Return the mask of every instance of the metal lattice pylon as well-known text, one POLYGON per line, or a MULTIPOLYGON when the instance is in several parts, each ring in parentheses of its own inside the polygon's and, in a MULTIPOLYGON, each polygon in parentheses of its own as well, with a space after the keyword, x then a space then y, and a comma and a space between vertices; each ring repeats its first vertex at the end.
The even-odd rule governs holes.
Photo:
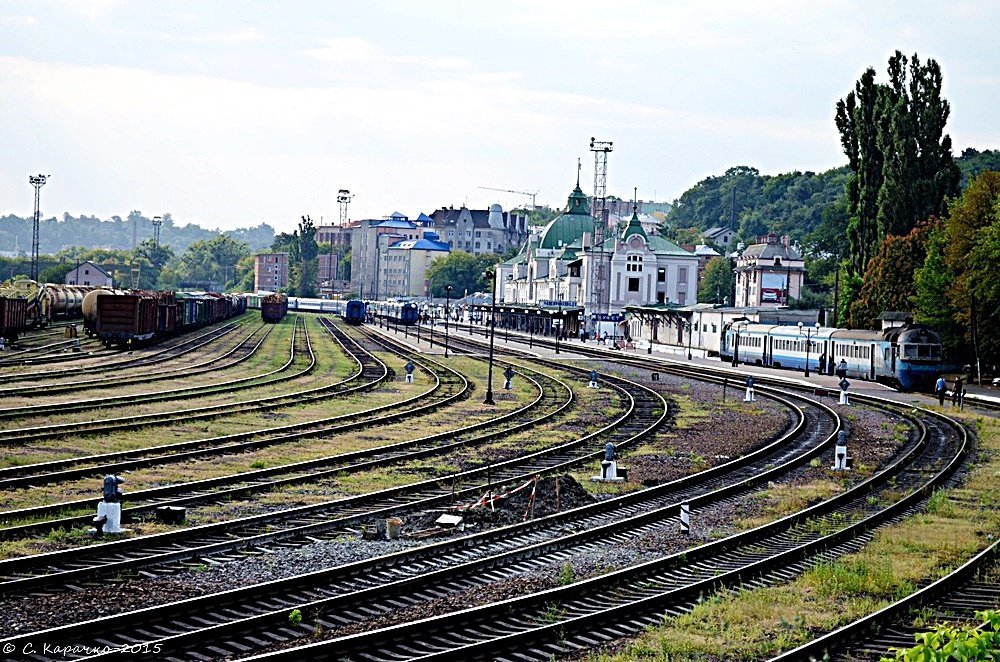
MULTIPOLYGON (((611 141, 598 141, 592 136, 589 149, 595 154, 593 207, 592 212, 594 217, 593 252, 594 259, 591 268, 591 281, 589 306, 592 320, 596 320, 595 315, 609 313, 609 256, 605 248, 608 226, 608 212, 606 203, 607 165, 608 154, 613 150, 611 141)), ((593 328, 596 332, 596 321, 593 328)))
POLYGON ((38 282, 39 274, 39 235, 40 213, 40 189, 47 181, 48 175, 40 174, 36 176, 29 176, 29 182, 34 188, 34 204, 33 231, 31 255, 31 280, 38 282))

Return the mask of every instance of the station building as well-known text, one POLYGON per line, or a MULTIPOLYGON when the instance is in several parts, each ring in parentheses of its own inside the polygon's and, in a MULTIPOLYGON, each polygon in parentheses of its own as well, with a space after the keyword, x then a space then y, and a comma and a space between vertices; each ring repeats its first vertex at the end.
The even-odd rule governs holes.
POLYGON ((602 247, 595 247, 593 239, 594 223, 587 197, 582 191, 578 182, 568 199, 566 211, 546 225, 538 236, 529 238, 515 257, 497 266, 494 285, 501 311, 501 323, 517 329, 541 333, 563 333, 577 337, 584 331, 588 334, 625 335, 625 307, 642 305, 681 306, 693 304, 697 296, 698 256, 659 236, 646 233, 636 209, 626 226, 606 238, 602 247), (598 311, 592 299, 597 261, 605 260, 607 303, 598 311))

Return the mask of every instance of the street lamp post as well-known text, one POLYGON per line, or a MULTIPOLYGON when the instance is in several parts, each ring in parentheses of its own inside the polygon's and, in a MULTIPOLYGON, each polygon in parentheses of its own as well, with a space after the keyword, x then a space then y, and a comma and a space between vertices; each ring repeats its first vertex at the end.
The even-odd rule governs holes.
POLYGON ((453 288, 450 284, 445 286, 446 295, 445 318, 445 342, 444 355, 446 359, 448 356, 448 345, 449 339, 448 335, 449 331, 450 299, 450 294, 453 288))
POLYGON ((492 284, 491 293, 490 339, 489 346, 488 372, 487 389, 484 404, 491 405, 496 405, 493 398, 492 381, 492 377, 494 357, 495 320, 496 302, 495 272, 487 271, 483 273, 483 278, 492 284))
POLYGON ((652 354, 653 341, 655 333, 655 328, 656 322, 655 318, 651 317, 649 322, 650 328, 650 335, 649 344, 647 350, 647 354, 652 354))
POLYGON ((509 337, 509 332, 511 316, 513 312, 513 309, 501 309, 501 314, 504 321, 504 340, 505 344, 508 343, 509 337))
POLYGON ((534 321, 531 316, 530 311, 526 311, 526 322, 528 327, 529 333, 529 348, 533 348, 533 339, 534 325, 534 321))
POLYGON ((562 312, 560 308, 555 314, 555 318, 553 326, 555 331, 555 352, 556 354, 560 353, 560 346, 559 346, 562 327, 562 312))
POLYGON ((738 325, 733 325, 734 333, 734 347, 732 363, 732 367, 737 367, 739 363, 739 359, 740 333, 741 327, 745 326, 745 322, 738 325))
POLYGON ((688 345, 687 358, 689 361, 692 360, 692 352, 691 348, 693 331, 692 333, 693 326, 691 321, 686 321, 688 337, 688 345))
POLYGON ((432 348, 433 346, 434 322, 433 313, 433 309, 431 309, 425 314, 430 324, 429 343, 432 348))
POLYGON ((814 327, 804 327, 801 321, 798 325, 800 335, 805 335, 807 340, 806 345, 806 357, 804 374, 805 378, 810 376, 809 359, 811 344, 811 339, 818 334, 820 323, 816 322, 814 327))

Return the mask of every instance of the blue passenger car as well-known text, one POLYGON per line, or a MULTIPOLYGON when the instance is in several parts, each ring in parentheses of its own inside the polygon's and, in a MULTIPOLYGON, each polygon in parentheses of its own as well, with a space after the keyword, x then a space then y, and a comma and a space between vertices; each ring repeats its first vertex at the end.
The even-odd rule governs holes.
POLYGON ((357 325, 364 323, 366 315, 366 306, 364 302, 360 300, 349 300, 346 305, 343 317, 348 324, 357 325))
POLYGON ((804 369, 808 363, 809 370, 821 374, 833 375, 841 361, 846 362, 848 378, 886 382, 910 390, 929 386, 943 369, 940 339, 934 331, 919 325, 907 325, 889 328, 882 331, 850 330, 826 327, 810 327, 801 329, 797 326, 741 323, 728 323, 723 334, 720 353, 721 359, 779 368, 804 369))

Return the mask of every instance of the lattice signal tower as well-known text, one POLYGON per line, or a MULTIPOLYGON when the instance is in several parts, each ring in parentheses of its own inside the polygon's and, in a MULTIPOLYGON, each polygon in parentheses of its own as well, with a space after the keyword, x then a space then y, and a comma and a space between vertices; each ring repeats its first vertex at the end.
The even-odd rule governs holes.
POLYGON ((590 143, 590 150, 595 154, 593 208, 592 212, 595 220, 593 237, 594 245, 594 262, 592 269, 590 303, 592 318, 595 322, 593 328, 596 332, 596 321, 595 314, 607 314, 609 310, 609 292, 608 285, 609 273, 608 256, 605 250, 605 242, 607 238, 608 216, 606 201, 607 163, 608 155, 613 150, 613 143, 609 141, 599 141, 592 137, 590 143))

